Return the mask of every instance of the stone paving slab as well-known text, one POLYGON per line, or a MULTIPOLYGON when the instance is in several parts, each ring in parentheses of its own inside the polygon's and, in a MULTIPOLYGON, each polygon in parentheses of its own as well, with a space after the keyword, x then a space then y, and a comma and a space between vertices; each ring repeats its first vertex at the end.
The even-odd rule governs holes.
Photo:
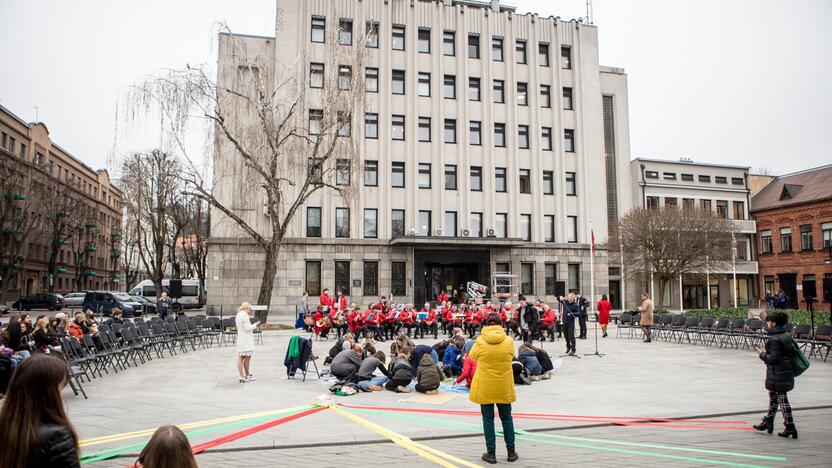
MULTIPOLYGON (((643 343, 637 339, 615 338, 611 328, 611 337, 600 341, 604 359, 588 355, 582 359, 566 358, 551 380, 517 388, 516 412, 665 417, 764 411, 768 398, 763 386, 765 368, 753 352, 663 342, 643 343)), ((68 409, 82 439, 156 427, 163 424, 178 424, 314 403, 320 394, 330 395, 327 386, 312 378, 304 382, 286 379, 283 359, 291 332, 265 332, 264 344, 258 346, 252 369, 258 381, 239 385, 236 379, 234 347, 212 348, 160 359, 85 384, 90 400, 77 399, 66 389, 68 409)), ((380 436, 335 414, 317 414, 226 445, 234 449, 320 443, 350 444, 356 441, 377 440, 380 436)), ((811 369, 798 379, 798 387, 789 396, 795 408, 832 404, 827 392, 832 386, 832 364, 813 360, 811 369)), ((333 397, 335 401, 360 405, 416 407, 420 405, 398 401, 408 396, 385 391, 348 397, 333 397)), ((457 429, 415 426, 407 421, 385 420, 383 425, 410 437, 443 437, 461 432, 457 429)), ((524 421, 523 428, 577 428, 583 423, 570 421, 524 421)), ((479 410, 465 395, 437 408, 479 410)), ((692 443, 719 443, 721 434, 692 434, 692 443)), ((314 342, 315 354, 325 356, 333 340, 314 342)), ((563 351, 564 342, 546 343, 545 348, 553 354, 563 351)), ((591 352, 592 340, 579 340, 579 352, 591 352)), ((550 459, 562 449, 548 446, 540 448, 550 459)), ((398 461, 403 450, 388 446, 398 461)), ((334 448, 296 450, 300 453, 330 450, 334 448)), ((364 445, 357 450, 375 450, 381 446, 364 445)), ((458 439, 462 448, 474 439, 458 439)), ((667 436, 641 428, 647 435, 667 436)), ((479 442, 471 457, 478 460, 479 442)), ((381 343, 378 348, 387 351, 389 344, 381 343)), ((434 340, 416 340, 431 345, 434 340)), ((115 445, 95 446, 101 450, 115 445)), ((743 417, 755 421, 758 415, 743 417)), ((198 441, 223 435, 219 433, 198 441)))

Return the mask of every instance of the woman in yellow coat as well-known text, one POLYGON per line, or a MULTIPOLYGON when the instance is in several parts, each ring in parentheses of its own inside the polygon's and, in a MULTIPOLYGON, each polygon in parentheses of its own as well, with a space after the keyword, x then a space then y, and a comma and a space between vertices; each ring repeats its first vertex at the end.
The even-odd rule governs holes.
POLYGON ((490 464, 496 464, 496 439, 494 423, 494 406, 496 405, 502 423, 503 433, 508 453, 508 461, 513 462, 519 458, 515 450, 515 438, 513 422, 511 414, 511 403, 515 401, 514 383, 512 365, 514 354, 513 340, 507 336, 502 326, 499 314, 491 313, 485 320, 481 333, 468 356, 477 362, 477 368, 471 386, 469 399, 481 406, 487 451, 481 458, 490 464))

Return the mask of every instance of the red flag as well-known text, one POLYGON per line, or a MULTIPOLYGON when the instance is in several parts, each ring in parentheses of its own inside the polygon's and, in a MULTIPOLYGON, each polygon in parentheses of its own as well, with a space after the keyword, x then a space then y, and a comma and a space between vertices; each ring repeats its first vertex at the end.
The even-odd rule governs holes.
POLYGON ((595 241, 594 230, 591 230, 591 252, 594 253, 595 251, 595 241))

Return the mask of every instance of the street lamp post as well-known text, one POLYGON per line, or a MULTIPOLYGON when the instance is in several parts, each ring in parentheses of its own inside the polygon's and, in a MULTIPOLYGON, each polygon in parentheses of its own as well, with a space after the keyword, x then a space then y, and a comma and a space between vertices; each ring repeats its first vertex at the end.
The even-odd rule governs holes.
POLYGON ((737 309, 737 291, 736 266, 736 262, 737 244, 735 235, 732 231, 732 237, 731 241, 732 249, 732 265, 733 287, 733 305, 734 309, 737 309))

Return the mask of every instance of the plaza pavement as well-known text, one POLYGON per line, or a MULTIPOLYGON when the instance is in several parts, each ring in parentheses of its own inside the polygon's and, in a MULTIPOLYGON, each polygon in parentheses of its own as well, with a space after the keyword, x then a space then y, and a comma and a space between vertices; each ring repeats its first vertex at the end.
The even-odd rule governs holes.
MULTIPOLYGON (((719 418, 757 422, 767 406, 767 394, 763 387, 765 368, 754 352, 661 342, 646 344, 636 339, 616 338, 612 327, 609 338, 599 340, 604 357, 565 358, 550 380, 516 387, 517 397, 513 412, 608 416, 693 418, 711 415, 734 415, 719 418)), ((411 396, 384 391, 341 398, 328 393, 327 386, 312 377, 305 382, 287 379, 283 359, 291 332, 266 332, 251 367, 258 381, 244 384, 237 383, 234 347, 212 348, 154 360, 147 364, 85 384, 89 400, 74 397, 68 388, 65 393, 70 416, 83 439, 157 427, 164 424, 179 424, 315 403, 322 394, 345 404, 425 409, 426 405, 400 401, 411 396)), ((605 425, 581 428, 587 423, 544 420, 514 420, 518 429, 546 430, 550 434, 655 443, 788 457, 786 462, 751 462, 756 466, 831 466, 832 458, 827 445, 832 411, 832 364, 813 359, 811 369, 797 380, 797 388, 789 395, 794 408, 813 408, 795 412, 801 439, 793 441, 751 432, 605 425)), ((326 410, 221 446, 197 457, 200 466, 340 466, 354 464, 406 463, 417 466, 431 464, 402 448, 383 441, 383 437, 331 411, 326 410)), ((585 466, 703 466, 703 462, 676 460, 523 440, 517 442, 523 466, 561 466, 577 462, 585 466)), ((478 464, 483 449, 482 436, 439 423, 435 426, 373 414, 359 415, 410 438, 427 440, 423 443, 478 464)), ((479 410, 463 394, 436 409, 479 410)), ((325 356, 333 341, 314 341, 314 354, 325 356)), ((578 340, 579 355, 593 351, 592 329, 589 340, 578 340)), ((87 453, 143 440, 132 440, 89 447, 87 453)), ((122 458, 91 464, 95 466, 126 466, 129 459, 122 458)), ((544 345, 553 356, 561 353, 565 344, 561 341, 544 345)), ((480 418, 441 416, 447 420, 477 424, 480 418)), ((196 438, 195 444, 227 434, 232 430, 196 438)), ((390 343, 380 343, 378 347, 387 353, 390 343)), ((724 456, 709 456, 713 459, 739 460, 724 456)), ((415 341, 432 344, 432 339, 415 341)), ((498 455, 505 456, 499 443, 498 455)))

